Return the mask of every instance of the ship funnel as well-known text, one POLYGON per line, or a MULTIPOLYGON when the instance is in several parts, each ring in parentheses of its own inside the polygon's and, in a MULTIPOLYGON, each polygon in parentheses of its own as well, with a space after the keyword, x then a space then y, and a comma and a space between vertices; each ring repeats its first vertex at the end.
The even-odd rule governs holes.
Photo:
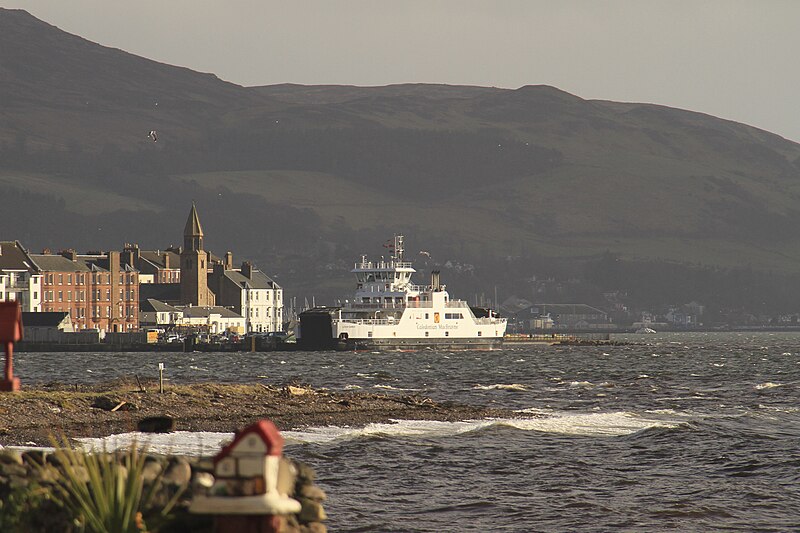
POLYGON ((437 292, 441 290, 440 281, 440 271, 436 270, 431 272, 431 290, 437 292))

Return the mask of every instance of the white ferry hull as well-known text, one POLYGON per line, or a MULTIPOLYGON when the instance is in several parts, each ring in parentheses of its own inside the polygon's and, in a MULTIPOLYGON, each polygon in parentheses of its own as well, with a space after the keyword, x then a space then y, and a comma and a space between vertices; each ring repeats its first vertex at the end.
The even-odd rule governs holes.
POLYGON ((487 350, 498 349, 502 347, 503 338, 454 338, 432 339, 426 338, 404 339, 382 339, 367 338, 363 339, 351 339, 337 342, 335 349, 343 351, 376 350, 423 350, 427 349, 436 350, 487 350))

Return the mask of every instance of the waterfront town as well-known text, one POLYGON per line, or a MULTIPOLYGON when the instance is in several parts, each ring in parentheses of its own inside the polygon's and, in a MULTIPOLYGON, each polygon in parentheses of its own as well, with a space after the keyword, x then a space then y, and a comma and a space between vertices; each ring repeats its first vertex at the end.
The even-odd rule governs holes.
MULTIPOLYGON (((17 300, 22 308, 26 344, 76 344, 90 345, 110 341, 119 344, 182 343, 189 337, 195 342, 240 345, 246 335, 271 341, 292 340, 297 316, 285 309, 283 288, 262 270, 248 260, 235 265, 232 251, 219 257, 204 248, 204 233, 196 206, 193 202, 183 232, 183 246, 171 245, 162 250, 145 250, 132 243, 124 243, 120 250, 78 252, 72 249, 34 253, 17 240, 0 240, 0 301, 17 300)), ((598 333, 702 329, 705 306, 697 301, 670 307, 661 313, 629 309, 620 293, 605 293, 606 305, 601 308, 583 303, 537 303, 513 295, 490 304, 508 319, 510 335, 557 332, 598 333)), ((797 317, 791 316, 778 323, 752 322, 757 327, 794 325, 797 317)))
POLYGON ((20 301, 25 327, 25 341, 37 343, 65 343, 65 335, 82 344, 98 342, 106 336, 150 332, 150 341, 180 341, 189 333, 204 339, 232 340, 245 333, 268 335, 281 331, 283 326, 283 289, 262 271, 248 261, 234 267, 232 252, 218 258, 203 248, 204 235, 197 209, 193 203, 183 234, 183 246, 157 250, 142 250, 135 244, 125 244, 120 251, 92 251, 80 254, 73 250, 30 252, 18 241, 0 241, 0 300, 20 301))

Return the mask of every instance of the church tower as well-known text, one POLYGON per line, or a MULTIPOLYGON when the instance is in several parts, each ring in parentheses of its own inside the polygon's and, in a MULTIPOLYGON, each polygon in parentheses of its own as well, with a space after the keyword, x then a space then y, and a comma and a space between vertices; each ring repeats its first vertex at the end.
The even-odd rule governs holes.
POLYGON ((206 253, 203 249, 203 232, 195 206, 194 201, 184 230, 184 245, 180 255, 181 271, 181 303, 199 306, 213 306, 215 298, 208 288, 207 276, 208 266, 208 258, 206 253))

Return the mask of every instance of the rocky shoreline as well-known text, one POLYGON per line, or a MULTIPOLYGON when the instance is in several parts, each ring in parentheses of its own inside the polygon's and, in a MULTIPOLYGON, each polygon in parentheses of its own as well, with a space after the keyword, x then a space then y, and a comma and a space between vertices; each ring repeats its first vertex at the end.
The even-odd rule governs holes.
POLYGON ((173 420, 175 430, 233 432, 264 418, 272 420, 280 430, 292 430, 310 427, 335 426, 363 426, 367 424, 401 419, 453 421, 488 418, 507 418, 515 416, 511 411, 437 402, 425 397, 403 394, 377 394, 354 391, 337 392, 298 385, 273 386, 259 383, 247 384, 198 383, 188 384, 169 384, 161 394, 157 382, 116 381, 95 385, 75 385, 53 384, 25 387, 20 392, 0 394, 0 446, 49 446, 53 437, 99 437, 134 431, 144 418, 167 417, 173 420))

